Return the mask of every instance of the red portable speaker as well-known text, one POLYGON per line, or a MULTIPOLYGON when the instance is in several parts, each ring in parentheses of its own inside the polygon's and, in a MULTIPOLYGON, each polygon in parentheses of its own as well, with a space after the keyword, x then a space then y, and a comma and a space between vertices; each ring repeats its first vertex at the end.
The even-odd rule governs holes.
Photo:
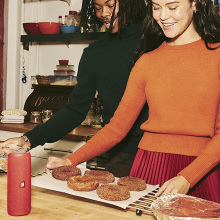
POLYGON ((30 153, 22 153, 18 152, 16 153, 10 153, 8 156, 7 180, 7 210, 9 215, 15 216, 26 215, 30 213, 31 207, 31 158, 30 153))

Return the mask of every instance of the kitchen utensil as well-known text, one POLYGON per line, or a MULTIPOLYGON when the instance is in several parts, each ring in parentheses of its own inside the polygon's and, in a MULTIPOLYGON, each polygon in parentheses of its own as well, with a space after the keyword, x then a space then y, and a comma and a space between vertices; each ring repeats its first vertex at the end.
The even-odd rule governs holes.
POLYGON ((68 65, 69 61, 70 60, 63 59, 65 60, 59 60, 59 64, 62 65, 68 65))
POLYGON ((29 23, 23 23, 23 27, 26 33, 30 35, 34 35, 41 34, 40 30, 39 29, 39 24, 37 23, 31 22, 29 23))
POLYGON ((70 25, 62 25, 61 27, 60 25, 61 32, 64 33, 74 33, 78 30, 78 26, 70 25))
POLYGON ((60 33, 60 26, 62 25, 61 23, 53 22, 39 22, 39 29, 42 34, 56 34, 60 33))

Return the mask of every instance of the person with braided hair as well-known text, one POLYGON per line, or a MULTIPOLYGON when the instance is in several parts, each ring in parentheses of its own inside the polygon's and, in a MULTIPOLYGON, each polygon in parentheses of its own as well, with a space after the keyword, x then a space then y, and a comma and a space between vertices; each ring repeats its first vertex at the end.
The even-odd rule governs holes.
MULTIPOLYGON (((133 54, 140 39, 142 32, 142 24, 146 11, 146 5, 144 0, 82 0, 81 20, 82 26, 86 29, 99 25, 105 25, 107 32, 99 39, 84 49, 79 65, 77 77, 77 84, 64 108, 59 111, 49 120, 45 123, 37 126, 32 130, 24 134, 28 142, 25 142, 23 137, 17 138, 11 138, 0 144, 0 149, 8 145, 13 146, 13 144, 18 145, 26 149, 31 148, 47 143, 52 143, 60 139, 81 124, 85 118, 97 91, 103 102, 102 116, 104 125, 108 123, 113 115, 123 95, 131 69, 131 63, 133 54)), ((138 148, 138 144, 143 134, 139 126, 147 119, 148 109, 146 105, 133 127, 127 136, 109 152, 109 160, 106 165, 106 170, 119 177, 129 175, 132 164, 138 148)))

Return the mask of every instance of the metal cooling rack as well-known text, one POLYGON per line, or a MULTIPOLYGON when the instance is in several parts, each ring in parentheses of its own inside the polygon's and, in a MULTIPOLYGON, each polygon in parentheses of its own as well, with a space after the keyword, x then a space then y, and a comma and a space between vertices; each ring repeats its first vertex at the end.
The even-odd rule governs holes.
POLYGON ((159 188, 157 188, 157 189, 149 193, 145 196, 142 197, 135 202, 130 204, 127 208, 132 209, 134 209, 135 210, 137 215, 141 215, 143 213, 149 214, 153 214, 153 211, 152 213, 150 206, 151 208, 151 203, 158 198, 155 195, 157 192, 159 188))

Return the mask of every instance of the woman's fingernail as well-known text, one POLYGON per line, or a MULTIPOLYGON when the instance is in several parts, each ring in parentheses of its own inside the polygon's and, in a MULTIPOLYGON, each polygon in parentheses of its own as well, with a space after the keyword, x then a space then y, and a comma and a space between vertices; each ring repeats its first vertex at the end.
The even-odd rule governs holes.
POLYGON ((49 169, 52 167, 50 166, 52 165, 48 164, 45 166, 49 169))

